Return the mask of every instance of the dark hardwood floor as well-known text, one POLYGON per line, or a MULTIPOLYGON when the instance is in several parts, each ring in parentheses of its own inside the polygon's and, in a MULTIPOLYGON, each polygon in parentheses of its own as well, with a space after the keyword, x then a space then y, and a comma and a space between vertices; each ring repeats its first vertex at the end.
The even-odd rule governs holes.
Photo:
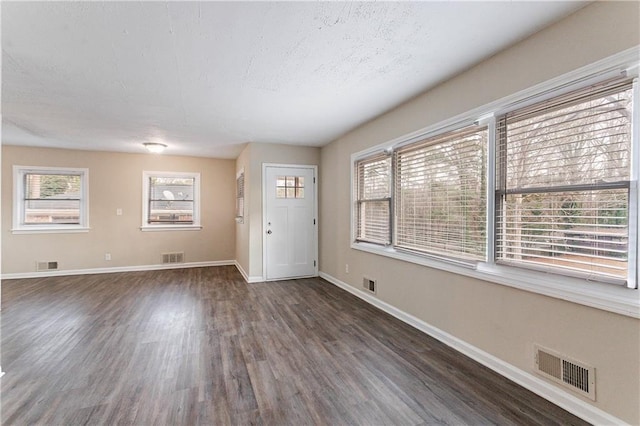
POLYGON ((2 281, 2 366, 6 373, 1 381, 3 425, 48 424, 129 424, 133 425, 232 424, 304 425, 311 424, 365 424, 369 425, 470 424, 584 424, 579 419, 416 330, 319 278, 254 284, 246 284, 234 267, 207 268, 2 281))

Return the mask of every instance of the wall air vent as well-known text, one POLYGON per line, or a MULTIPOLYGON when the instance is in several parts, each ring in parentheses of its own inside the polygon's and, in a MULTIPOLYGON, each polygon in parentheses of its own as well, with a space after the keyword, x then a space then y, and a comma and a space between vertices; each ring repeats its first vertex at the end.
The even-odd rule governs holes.
POLYGON ((183 263, 184 261, 184 252, 176 252, 172 253, 163 253, 162 256, 162 264, 183 263))
POLYGON ((595 390, 595 368, 576 361, 550 350, 536 345, 534 348, 535 352, 535 371, 539 374, 574 391, 595 401, 596 397, 595 390))
POLYGON ((58 268, 58 262, 56 261, 37 261, 36 264, 36 271, 42 271, 57 270, 58 268))
POLYGON ((363 277, 363 288, 376 295, 377 281, 366 277, 363 277))

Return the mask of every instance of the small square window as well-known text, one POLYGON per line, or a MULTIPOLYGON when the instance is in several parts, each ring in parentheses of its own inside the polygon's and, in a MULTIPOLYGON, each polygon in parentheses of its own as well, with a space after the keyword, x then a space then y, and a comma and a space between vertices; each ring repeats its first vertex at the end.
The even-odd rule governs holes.
POLYGON ((276 178, 276 198, 292 198, 290 199, 299 198, 304 198, 304 177, 292 176, 280 176, 276 178))
POLYGON ((30 167, 14 166, 14 222, 13 230, 17 232, 68 232, 86 231, 88 227, 88 199, 87 195, 88 185, 88 169, 80 169, 30 167))
POLYGON ((144 206, 142 230, 153 229, 170 229, 199 228, 199 187, 200 177, 199 173, 157 172, 143 172, 143 186, 144 206))

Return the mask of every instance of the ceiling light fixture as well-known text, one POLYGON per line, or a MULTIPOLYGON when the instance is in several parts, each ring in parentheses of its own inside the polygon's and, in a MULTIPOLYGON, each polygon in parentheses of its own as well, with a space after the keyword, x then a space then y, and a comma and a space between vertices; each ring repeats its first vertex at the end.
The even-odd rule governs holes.
POLYGON ((143 144, 149 152, 154 153, 160 153, 164 151, 167 147, 167 145, 166 144, 158 143, 143 143, 143 144))

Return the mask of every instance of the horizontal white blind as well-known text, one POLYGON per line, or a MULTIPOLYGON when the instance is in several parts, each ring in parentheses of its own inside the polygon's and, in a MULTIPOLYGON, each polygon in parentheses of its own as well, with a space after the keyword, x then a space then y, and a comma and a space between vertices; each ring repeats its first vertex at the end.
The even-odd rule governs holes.
POLYGON ((56 174, 24 173, 24 209, 22 223, 28 225, 73 224, 80 224, 81 190, 81 176, 77 174, 56 174))
POLYGON ((245 180, 244 171, 237 176, 236 182, 236 218, 243 218, 244 214, 244 194, 245 180))
POLYGON ((404 249, 471 260, 486 260, 486 155, 488 131, 486 126, 472 126, 461 130, 447 133, 416 143, 404 146, 396 151, 395 170, 396 194, 396 246, 404 249))
POLYGON ((391 156, 384 154, 378 154, 356 162, 355 168, 356 176, 356 191, 357 195, 356 206, 356 240, 386 245, 391 243, 391 156))
POLYGON ((194 189, 195 179, 191 177, 171 177, 153 176, 149 178, 149 209, 148 224, 193 224, 194 200, 194 189))
POLYGON ((497 131, 499 136, 498 163, 497 261, 532 266, 538 268, 559 268, 567 273, 607 281, 625 281, 627 274, 627 265, 631 138, 632 90, 629 81, 610 81, 508 114, 500 119, 497 131))

